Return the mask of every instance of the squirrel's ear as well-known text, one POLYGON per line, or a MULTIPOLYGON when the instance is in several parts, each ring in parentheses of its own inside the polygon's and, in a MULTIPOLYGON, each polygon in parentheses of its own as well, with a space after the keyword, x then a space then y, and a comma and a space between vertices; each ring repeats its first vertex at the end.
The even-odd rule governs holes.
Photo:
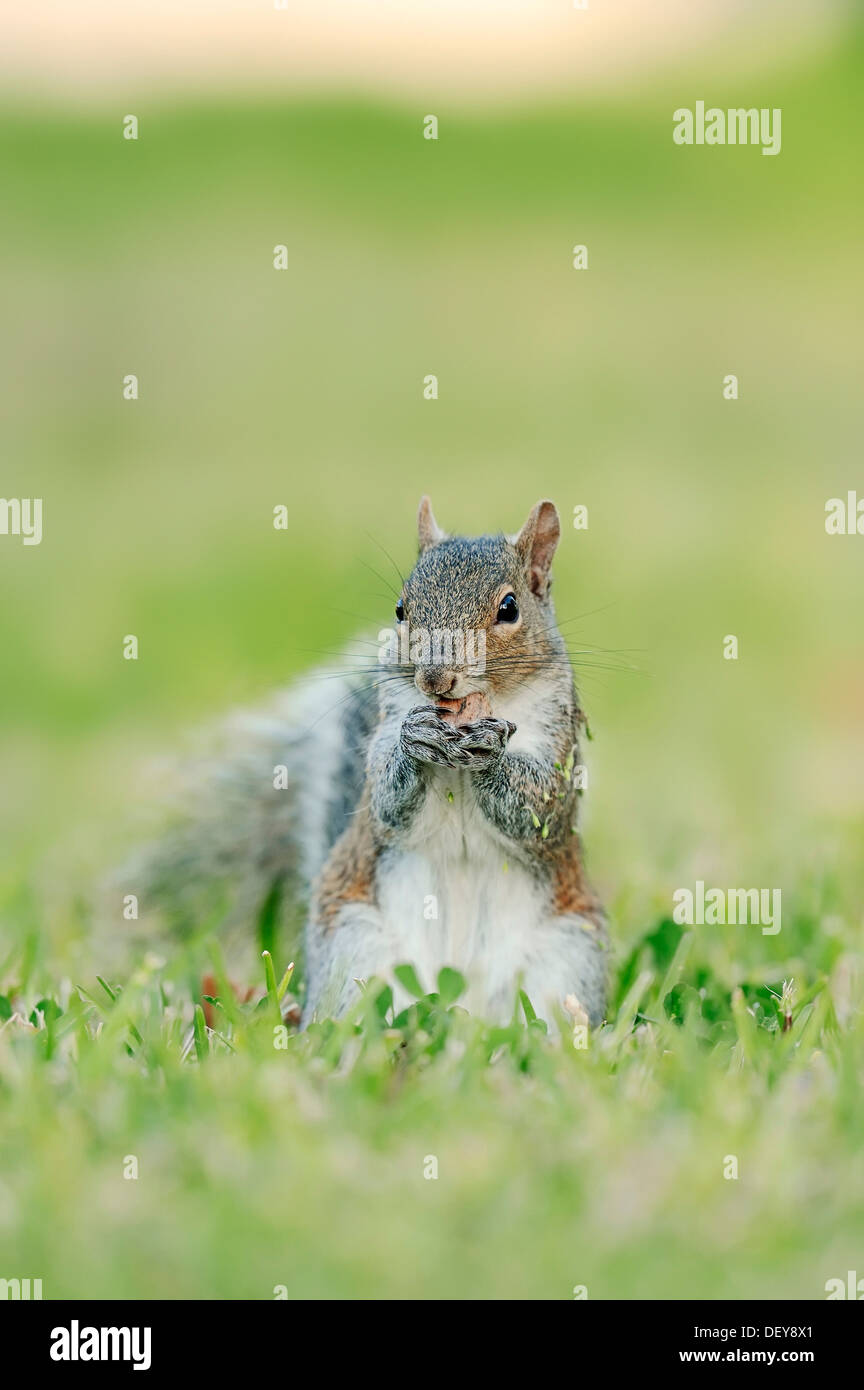
POLYGON ((542 500, 534 507, 525 524, 513 543, 527 569, 531 590, 540 597, 544 597, 549 587, 549 573, 552 561, 560 536, 560 522, 556 506, 549 500, 542 500))
POLYGON ((418 534, 420 551, 422 552, 439 543, 445 538, 446 533, 442 531, 435 519, 429 497, 424 495, 420 503, 418 515, 418 534))

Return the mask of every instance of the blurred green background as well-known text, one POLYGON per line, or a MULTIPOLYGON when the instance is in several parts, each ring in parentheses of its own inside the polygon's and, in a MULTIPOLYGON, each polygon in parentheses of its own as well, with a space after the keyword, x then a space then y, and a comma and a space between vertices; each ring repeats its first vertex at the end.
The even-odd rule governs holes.
MULTIPOLYGON (((467 532, 517 528, 539 496, 555 498, 564 520, 555 591, 571 644, 595 649, 576 672, 592 727, 585 834, 590 871, 611 910, 619 960, 696 877, 714 885, 782 887, 784 932, 697 932, 701 963, 723 983, 835 971, 835 1003, 851 970, 837 956, 862 948, 863 539, 825 535, 825 501, 864 487, 860 446, 861 40, 853 27, 782 62, 743 51, 740 74, 713 63, 710 46, 626 89, 475 103, 342 92, 174 98, 124 104, 7 103, 0 131, 4 170, 3 495, 44 497, 42 546, 0 537, 0 922, 7 946, 38 933, 42 992, 101 968, 85 905, 97 880, 130 847, 153 789, 146 770, 201 723, 268 693, 390 618, 393 598, 369 570, 412 563, 416 502, 428 490, 443 526, 467 532), (671 112, 702 98, 715 105, 782 107, 783 152, 674 146, 671 112), (140 115, 139 141, 120 138, 124 111, 140 115), (124 634, 139 636, 140 660, 122 660, 124 634), (439 115, 439 141, 421 138, 428 111, 439 115), (573 245, 588 245, 589 269, 572 269, 573 245), (122 399, 126 374, 138 374, 140 399, 122 399), (739 376, 740 399, 723 400, 726 374, 739 376), (723 660, 725 635, 738 635, 740 659, 723 660), (588 506, 589 530, 572 529, 574 506, 588 506), (278 503, 289 508, 288 532, 271 526, 278 503), (439 377, 439 400, 422 398, 428 373, 439 377), (273 247, 286 244, 288 270, 273 270, 273 247)), ((435 1071, 386 1110, 371 1078, 322 1097, 309 1077, 231 1057, 206 1077, 178 1067, 168 1097, 90 1057, 76 1082, 11 1059, 0 1080, 18 1107, 0 1180, 0 1229, 17 1261, 65 1292, 261 1296, 281 1277, 293 1293, 561 1297, 586 1274, 573 1249, 592 1250, 593 1296, 819 1296, 824 1279, 860 1266, 860 1025, 835 1069, 776 1077, 739 1052, 731 1080, 688 1034, 677 1052, 633 1041, 626 1076, 600 1061, 593 1080, 551 1078, 563 1108, 553 1115, 539 1090, 435 1071), (403 1165, 438 1144, 456 1185, 432 1210, 403 1165), (125 1147, 147 1153, 162 1186, 112 1187, 125 1147), (720 1155, 738 1144, 752 1159, 746 1199, 715 1179, 720 1155), (401 1262, 405 1231, 417 1245, 409 1278, 401 1262)))
POLYGON ((692 91, 725 107, 747 101, 740 80, 669 77, 647 96, 441 114, 440 140, 424 141, 419 110, 336 99, 147 109, 138 142, 123 141, 115 114, 6 114, 0 138, 6 175, 3 494, 44 497, 43 545, 0 544, 3 804, 0 840, 11 877, 72 836, 76 865, 136 801, 136 766, 191 725, 262 695, 391 615, 391 597, 365 566, 386 567, 376 541, 409 566, 418 496, 428 489, 444 526, 469 532, 516 528, 539 495, 556 499, 565 525, 557 565, 558 611, 573 644, 619 652, 637 671, 586 669, 579 679, 594 731, 586 834, 592 867, 606 896, 640 915, 696 875, 728 884, 774 884, 829 853, 838 825, 859 822, 864 665, 860 540, 825 535, 824 503, 860 482, 859 244, 860 48, 851 41, 833 55, 747 85, 783 112, 783 152, 673 146, 670 113, 692 91), (121 659, 124 634, 138 634, 139 662, 121 659), (589 246, 589 270, 571 269, 573 244, 589 246), (273 531, 272 507, 289 506, 289 531, 273 531), (740 660, 722 660, 725 634, 739 636, 740 660), (588 505, 589 530, 572 530, 574 505, 588 505), (136 373, 141 398, 123 400, 123 376, 136 373), (723 377, 738 375, 740 399, 723 400, 723 377), (425 374, 439 376, 439 400, 423 400, 425 374), (275 244, 288 245, 288 270, 273 270, 275 244))

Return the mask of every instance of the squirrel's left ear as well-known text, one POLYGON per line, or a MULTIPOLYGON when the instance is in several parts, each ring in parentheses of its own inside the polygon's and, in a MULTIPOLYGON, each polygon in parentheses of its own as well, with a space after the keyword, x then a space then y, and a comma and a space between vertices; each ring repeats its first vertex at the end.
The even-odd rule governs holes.
POLYGON ((552 561, 560 536, 560 522, 556 506, 549 500, 542 500, 534 507, 525 524, 513 543, 527 569, 530 586, 533 592, 542 598, 547 594, 550 578, 549 573, 552 561))
POLYGON ((434 515, 429 497, 424 495, 420 503, 418 515, 418 533, 420 553, 436 545, 446 538, 446 533, 439 527, 434 515))

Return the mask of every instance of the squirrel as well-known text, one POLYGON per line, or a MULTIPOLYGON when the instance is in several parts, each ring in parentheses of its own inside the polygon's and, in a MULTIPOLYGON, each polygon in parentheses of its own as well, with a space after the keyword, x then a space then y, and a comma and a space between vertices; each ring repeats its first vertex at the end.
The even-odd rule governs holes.
POLYGON ((359 983, 375 975, 393 986, 396 1006, 410 1002, 392 969, 410 963, 424 989, 433 992, 441 967, 454 967, 466 978, 465 1008, 494 1022, 510 1018, 521 987, 539 1017, 554 1031, 563 1009, 595 1026, 605 1017, 607 937, 605 913, 585 877, 578 826, 580 708, 567 649, 556 623, 549 573, 561 530, 554 503, 540 500, 518 534, 468 538, 443 533, 425 496, 418 515, 419 556, 399 595, 386 649, 364 673, 331 674, 337 699, 323 716, 321 687, 313 677, 265 718, 242 719, 228 729, 231 766, 220 763, 217 785, 198 797, 205 821, 191 842, 178 833, 156 876, 175 911, 191 878, 235 874, 241 881, 234 902, 247 918, 274 889, 309 902, 305 933, 306 989, 301 1025, 345 1013, 359 997, 359 983), (202 841, 210 862, 200 863, 202 841))

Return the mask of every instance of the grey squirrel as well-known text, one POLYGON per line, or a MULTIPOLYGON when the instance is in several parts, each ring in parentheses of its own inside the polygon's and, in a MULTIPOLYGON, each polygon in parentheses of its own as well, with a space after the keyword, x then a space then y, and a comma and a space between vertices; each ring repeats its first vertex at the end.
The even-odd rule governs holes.
POLYGON ((560 533, 559 515, 550 500, 537 503, 518 535, 446 536, 424 496, 419 509, 419 556, 397 602, 391 645, 370 670, 332 677, 326 697, 314 677, 265 717, 235 723, 216 786, 205 791, 205 826, 197 826, 195 845, 208 844, 210 864, 202 864, 181 833, 173 842, 167 884, 176 897, 195 875, 235 873, 240 883, 238 911, 247 915, 275 881, 287 895, 309 901, 305 935, 307 987, 301 1022, 342 1014, 359 996, 358 981, 378 976, 394 986, 397 1006, 409 1002, 392 974, 395 965, 412 964, 423 988, 433 992, 442 966, 458 968, 468 981, 464 1007, 490 1019, 507 1019, 521 986, 539 1016, 553 1027, 563 1007, 597 1026, 605 1009, 607 933, 604 914, 584 875, 577 823, 580 713, 568 652, 556 625, 549 571, 560 533))

